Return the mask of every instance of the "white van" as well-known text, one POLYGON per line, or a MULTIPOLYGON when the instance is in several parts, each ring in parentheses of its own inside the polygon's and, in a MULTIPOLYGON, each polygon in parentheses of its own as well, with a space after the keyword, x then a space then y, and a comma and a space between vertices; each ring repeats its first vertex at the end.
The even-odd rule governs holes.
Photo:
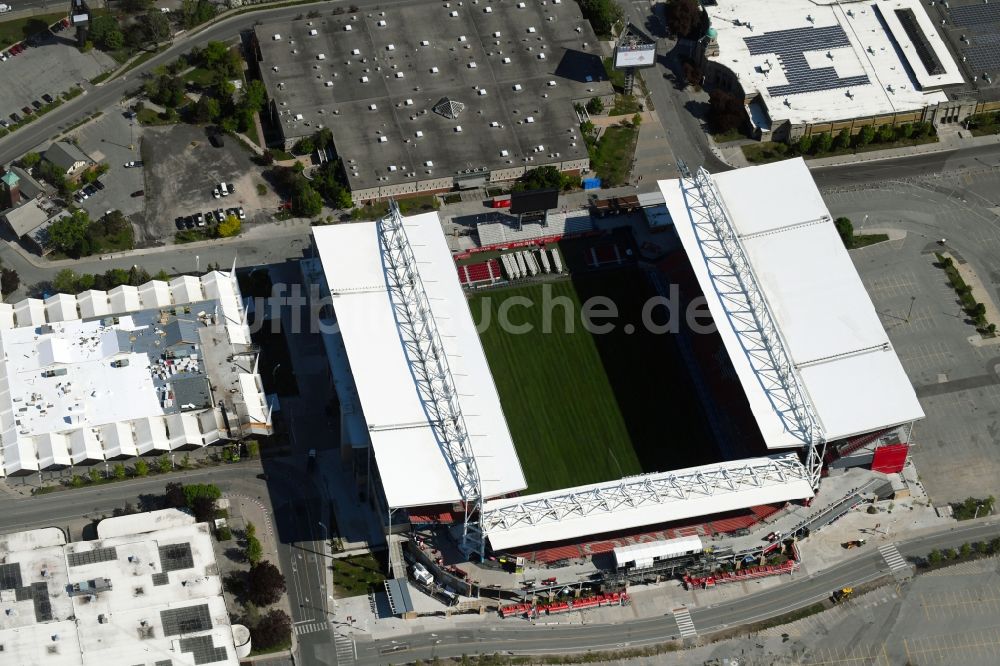
POLYGON ((4 13, 12 11, 12 6, 5 4, 0 4, 0 13, 4 13))
POLYGON ((230 190, 225 182, 223 182, 219 184, 219 190, 222 196, 227 196, 230 194, 230 190))

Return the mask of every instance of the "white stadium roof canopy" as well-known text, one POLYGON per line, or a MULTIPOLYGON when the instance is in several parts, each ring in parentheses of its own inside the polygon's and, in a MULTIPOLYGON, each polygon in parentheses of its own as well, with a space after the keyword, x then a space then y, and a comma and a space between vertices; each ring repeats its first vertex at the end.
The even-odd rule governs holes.
POLYGON ((732 461, 668 472, 644 475, 528 496, 487 501, 484 506, 484 529, 494 550, 502 550, 532 544, 565 540, 709 515, 761 505, 811 498, 814 494, 807 472, 795 453, 783 453, 766 457, 732 461))
MULTIPOLYGON (((371 439, 388 504, 400 508, 461 501, 462 491, 428 416, 405 350, 381 253, 377 222, 362 223, 313 228, 313 232, 334 308, 371 439)), ((452 373, 482 485, 482 497, 495 497, 522 490, 527 487, 487 362, 436 212, 404 218, 404 225, 452 373)))
MULTIPOLYGON (((853 264, 838 235, 829 212, 802 158, 714 174, 711 178, 773 318, 787 354, 818 417, 827 442, 910 422, 925 415, 853 264)), ((705 224, 695 193, 685 190, 681 180, 663 180, 659 184, 671 216, 768 448, 800 447, 805 443, 793 420, 764 386, 775 383, 763 370, 751 340, 740 327, 746 314, 745 295, 733 288, 732 271, 709 224, 705 224)))

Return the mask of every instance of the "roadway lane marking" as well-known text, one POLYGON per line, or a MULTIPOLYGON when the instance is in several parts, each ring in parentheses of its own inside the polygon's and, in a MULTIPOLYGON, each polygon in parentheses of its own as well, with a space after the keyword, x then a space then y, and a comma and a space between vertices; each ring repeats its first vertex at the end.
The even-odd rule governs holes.
POLYGON ((356 659, 356 645, 354 640, 339 634, 335 634, 335 645, 337 660, 337 664, 353 663, 356 659))
POLYGON ((880 546, 878 550, 889 567, 891 571, 895 571, 903 569, 908 569, 909 565, 900 553, 894 544, 891 543, 880 546))
POLYGON ((297 624, 294 628, 295 635, 302 635, 316 632, 326 630, 328 626, 323 622, 313 622, 305 624, 297 624))
POLYGON ((692 620, 689 610, 685 607, 681 607, 673 610, 672 612, 682 638, 687 638, 697 636, 697 631, 692 620))

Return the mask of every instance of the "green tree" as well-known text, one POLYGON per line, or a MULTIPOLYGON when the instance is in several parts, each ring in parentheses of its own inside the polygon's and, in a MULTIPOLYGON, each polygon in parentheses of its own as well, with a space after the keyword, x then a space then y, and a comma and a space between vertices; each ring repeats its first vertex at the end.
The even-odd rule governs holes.
POLYGON ((5 268, 0 269, 0 293, 5 296, 17 290, 20 285, 20 280, 19 275, 16 270, 5 268))
POLYGON ((267 561, 259 561, 251 566, 246 579, 246 591, 248 600, 258 607, 270 605, 277 602, 286 589, 286 583, 284 577, 275 565, 267 561))
POLYGON ((854 234, 853 225, 849 218, 843 217, 839 217, 834 222, 837 231, 845 247, 849 249, 853 246, 854 240, 854 234))
POLYGON ((972 546, 967 542, 961 545, 959 550, 959 554, 962 559, 967 559, 971 556, 972 552, 972 546))
POLYGON ((36 152, 27 152, 16 162, 19 166, 25 169, 29 169, 37 165, 41 160, 41 155, 36 152))
POLYGON ((861 129, 857 136, 856 141, 858 146, 865 146, 870 144, 875 139, 876 131, 874 127, 869 124, 861 129))
POLYGON ((303 217, 313 217, 317 215, 321 212, 323 203, 321 195, 303 178, 297 182, 292 195, 292 210, 295 215, 303 217))
POLYGON ((937 565, 941 563, 943 559, 942 553, 939 550, 935 549, 929 553, 927 558, 929 563, 932 565, 937 565))
POLYGON ((817 154, 829 152, 833 144, 833 137, 830 132, 824 132, 819 135, 816 141, 815 149, 817 154))
MULTIPOLYGON (((241 100, 241 107, 251 110, 253 112, 259 112, 263 107, 267 98, 266 90, 262 82, 256 79, 251 79, 244 88, 241 100)), ((330 129, 324 128, 326 132, 330 133, 330 129)))
POLYGON ((845 128, 838 133, 835 142, 836 149, 845 149, 850 148, 852 136, 849 129, 845 128))
POLYGON ((258 649, 263 650, 291 644, 292 630, 291 618, 282 610, 274 609, 249 626, 251 634, 252 644, 258 649))
POLYGON ((263 550, 260 541, 254 536, 248 536, 245 554, 248 562, 253 566, 261 562, 263 555, 263 550))
POLYGON ((800 137, 796 143, 796 148, 799 153, 804 154, 808 154, 811 152, 814 142, 814 137, 811 135, 805 135, 800 137))
POLYGON ((78 475, 73 475, 70 483, 72 487, 77 488, 84 486, 84 480, 82 476, 78 475))
POLYGON ((191 463, 190 454, 185 453, 181 461, 181 466, 183 469, 187 469, 191 467, 191 463))
POLYGON ((206 497, 214 501, 221 498, 221 491, 217 485, 213 484, 184 484, 183 490, 186 505, 192 509, 195 501, 198 497, 206 497))
POLYGON ((585 107, 588 113, 595 115, 602 113, 604 111, 605 105, 600 97, 592 97, 587 103, 585 107))
POLYGON ((85 254, 88 247, 86 243, 90 219, 85 210, 77 209, 69 216, 61 218, 50 224, 47 231, 48 243, 54 249, 76 258, 85 254))
POLYGON ((223 221, 218 224, 217 231, 218 235, 224 238, 238 236, 241 230, 241 220, 235 215, 228 215, 223 221))
POLYGON ((138 477, 146 477, 149 472, 149 466, 147 462, 141 459, 138 459, 135 464, 134 469, 135 475, 138 477))
POLYGON ((953 548, 947 548, 942 553, 944 558, 948 560, 952 560, 957 558, 958 552, 953 548))
POLYGON ((743 98, 729 93, 720 89, 713 89, 709 95, 709 108, 707 116, 708 123, 713 132, 722 133, 743 128, 746 122, 746 115, 743 98))
POLYGON ((55 292, 60 293, 76 294, 79 290, 77 288, 79 277, 72 269, 67 268, 59 271, 52 281, 52 287, 55 292))
POLYGON ((296 142, 293 146, 292 152, 297 155, 310 155, 315 149, 312 137, 304 137, 296 142))
POLYGON ((215 5, 209 0, 182 0, 181 14, 186 28, 192 28, 213 18, 217 11, 215 5))
POLYGON ((888 143, 894 141, 896 137, 896 129, 891 125, 886 124, 880 127, 877 133, 878 141, 884 143, 888 143))
POLYGON ((96 467, 92 467, 88 473, 91 483, 99 483, 101 479, 100 471, 96 467))
POLYGON ((216 121, 219 118, 221 111, 219 102, 215 99, 207 94, 203 94, 195 106, 194 113, 195 120, 200 123, 208 123, 216 121))
POLYGON ((121 463, 116 463, 113 468, 113 475, 115 479, 121 480, 126 477, 126 471, 125 466, 121 463))
POLYGON ((169 472, 172 468, 172 464, 170 459, 168 455, 164 454, 157 459, 157 466, 160 473, 164 473, 169 472))
POLYGON ((259 457, 260 451, 260 445, 258 440, 254 439, 250 439, 246 441, 247 455, 250 458, 255 458, 259 457))
POLYGON ((155 45, 167 40, 171 35, 172 32, 170 22, 165 14, 157 10, 147 12, 140 20, 145 32, 146 38, 155 45))
POLYGON ((905 139, 909 139, 913 136, 914 132, 914 128, 912 124, 907 123, 902 125, 898 129, 898 137, 905 139))
POLYGON ((707 21, 703 15, 703 11, 697 0, 668 0, 666 4, 666 22, 671 31, 678 36, 690 39, 696 39, 702 37, 707 27, 707 21))
POLYGON ((567 183, 567 179, 555 166, 545 166, 532 169, 521 176, 512 188, 512 191, 522 191, 540 189, 562 189, 567 183))
POLYGON ((248 521, 245 526, 245 534, 248 539, 256 536, 256 528, 253 523, 248 521))
POLYGON ((578 0, 584 17, 589 20, 597 36, 611 36, 615 24, 621 22, 625 16, 621 7, 613 0, 578 0))

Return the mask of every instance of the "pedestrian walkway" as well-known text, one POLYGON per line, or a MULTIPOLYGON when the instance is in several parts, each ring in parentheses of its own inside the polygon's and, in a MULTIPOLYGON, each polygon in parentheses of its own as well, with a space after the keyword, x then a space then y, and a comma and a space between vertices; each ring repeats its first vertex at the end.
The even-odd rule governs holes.
POLYGON ((294 632, 297 636, 314 633, 327 630, 327 626, 324 622, 318 621, 308 621, 308 622, 297 624, 294 628, 294 632))
POLYGON ((338 666, 342 666, 346 664, 352 664, 356 659, 356 648, 354 639, 336 633, 335 638, 335 643, 337 662, 338 666))
POLYGON ((899 552, 894 544, 890 543, 879 547, 879 551, 882 556, 893 572, 904 569, 908 569, 909 565, 899 552))
POLYGON ((686 638, 697 636, 697 631, 695 627, 689 611, 686 607, 681 607, 673 610, 673 615, 678 627, 681 637, 686 638))

